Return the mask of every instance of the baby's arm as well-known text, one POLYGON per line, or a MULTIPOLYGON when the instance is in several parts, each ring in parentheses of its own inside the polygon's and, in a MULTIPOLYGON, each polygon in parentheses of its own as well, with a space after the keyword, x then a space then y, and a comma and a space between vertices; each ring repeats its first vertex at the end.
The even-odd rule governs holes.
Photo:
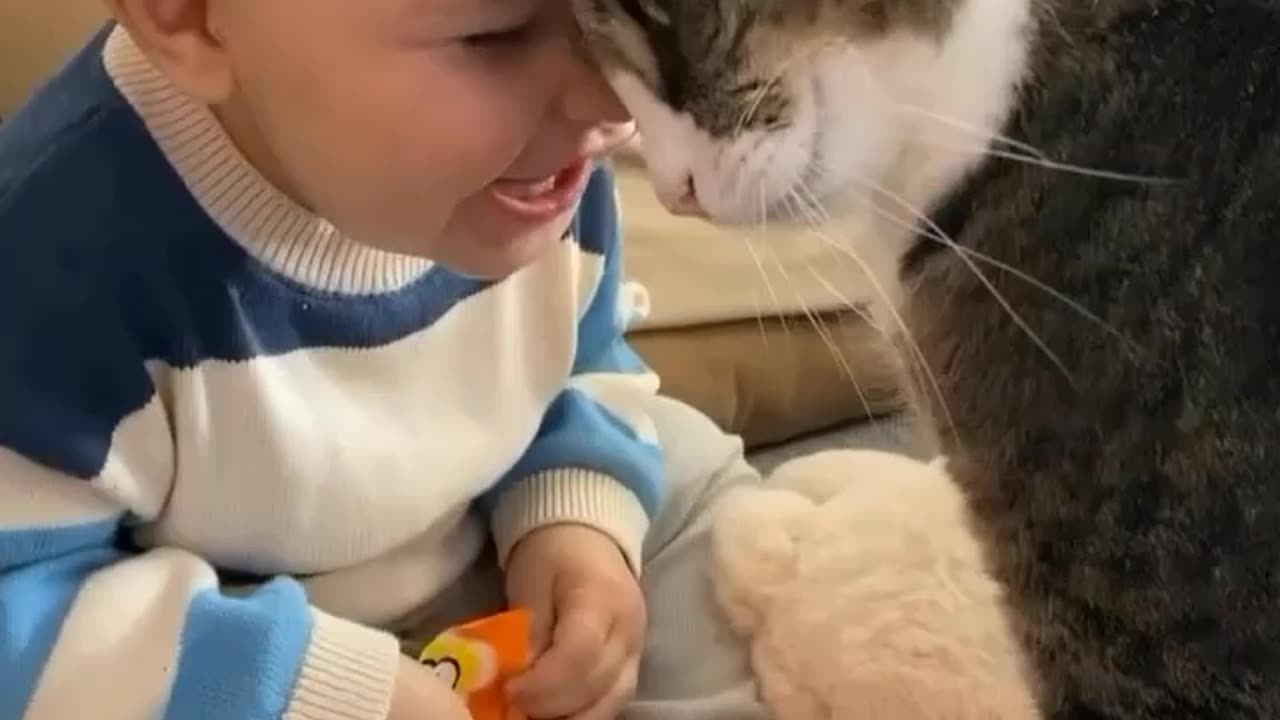
POLYGON ((168 548, 140 551, 127 547, 126 528, 158 518, 172 489, 175 461, 168 415, 136 350, 89 301, 75 302, 65 295, 33 308, 33 300, 0 290, 0 718, 237 718, 265 720, 324 717, 379 720, 387 716, 399 653, 394 638, 312 609, 297 581, 280 578, 246 594, 223 592, 211 565, 189 552, 168 548))
POLYGON ((603 258, 595 294, 579 324, 578 341, 570 385, 552 405, 526 454, 484 499, 492 511, 493 527, 500 560, 504 565, 509 552, 524 535, 541 526, 561 522, 579 522, 612 536, 638 574, 641 548, 650 517, 661 503, 663 463, 654 428, 645 411, 658 389, 658 379, 629 347, 624 338, 630 306, 622 296, 621 271, 622 248, 613 178, 607 171, 596 171, 586 191, 575 230, 583 250, 603 258))

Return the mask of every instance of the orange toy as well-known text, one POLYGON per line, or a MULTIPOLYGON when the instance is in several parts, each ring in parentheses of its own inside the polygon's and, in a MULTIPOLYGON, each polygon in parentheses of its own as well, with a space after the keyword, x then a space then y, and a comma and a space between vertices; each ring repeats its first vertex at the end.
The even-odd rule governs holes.
POLYGON ((525 669, 529 660, 530 617, 528 610, 516 609, 456 626, 442 633, 425 646, 418 660, 431 669, 465 699, 474 720, 513 720, 523 717, 508 707, 503 691, 505 681, 525 669))

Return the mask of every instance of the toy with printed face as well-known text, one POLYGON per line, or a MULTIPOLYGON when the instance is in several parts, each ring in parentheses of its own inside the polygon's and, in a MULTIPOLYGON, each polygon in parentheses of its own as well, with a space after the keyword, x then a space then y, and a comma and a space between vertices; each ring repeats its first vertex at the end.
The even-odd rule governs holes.
POLYGON ((497 679, 497 664, 494 650, 489 644, 460 635, 455 631, 450 630, 440 634, 424 651, 419 661, 432 669, 439 678, 457 692, 466 695, 490 685, 497 679))
POLYGON ((419 655, 419 662, 429 667, 457 693, 465 699, 474 720, 511 720, 516 716, 507 705, 502 691, 504 681, 524 669, 529 659, 529 616, 526 610, 517 609, 461 625, 445 631, 428 643, 419 655))

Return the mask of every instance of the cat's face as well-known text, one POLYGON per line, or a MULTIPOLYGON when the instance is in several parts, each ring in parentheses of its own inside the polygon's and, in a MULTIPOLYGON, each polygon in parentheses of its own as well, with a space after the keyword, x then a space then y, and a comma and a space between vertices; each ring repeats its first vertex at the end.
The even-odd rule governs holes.
POLYGON ((639 122, 649 172, 664 205, 680 213, 703 213, 722 223, 754 223, 766 218, 797 218, 818 201, 830 212, 841 212, 851 201, 864 201, 884 187, 917 203, 964 171, 965 159, 933 161, 936 152, 915 159, 912 149, 943 142, 980 147, 1005 117, 1023 64, 1028 0, 575 0, 578 20, 612 84, 639 122))

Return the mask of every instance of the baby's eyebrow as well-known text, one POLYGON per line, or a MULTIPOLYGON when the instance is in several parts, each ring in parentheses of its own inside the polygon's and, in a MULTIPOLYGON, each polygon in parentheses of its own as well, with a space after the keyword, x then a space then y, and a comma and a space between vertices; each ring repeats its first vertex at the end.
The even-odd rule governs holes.
MULTIPOLYGON (((397 21, 421 27, 437 28, 447 33, 477 22, 508 17, 514 13, 522 12, 521 8, 528 8, 535 0, 388 0, 392 8, 390 17, 397 21)), ((556 0, 564 3, 569 0, 556 0)), ((370 0, 358 0, 366 3, 370 0)))
POLYGON ((510 0, 397 0, 400 12, 412 16, 440 18, 448 18, 453 17, 480 9, 492 9, 510 4, 510 0))

